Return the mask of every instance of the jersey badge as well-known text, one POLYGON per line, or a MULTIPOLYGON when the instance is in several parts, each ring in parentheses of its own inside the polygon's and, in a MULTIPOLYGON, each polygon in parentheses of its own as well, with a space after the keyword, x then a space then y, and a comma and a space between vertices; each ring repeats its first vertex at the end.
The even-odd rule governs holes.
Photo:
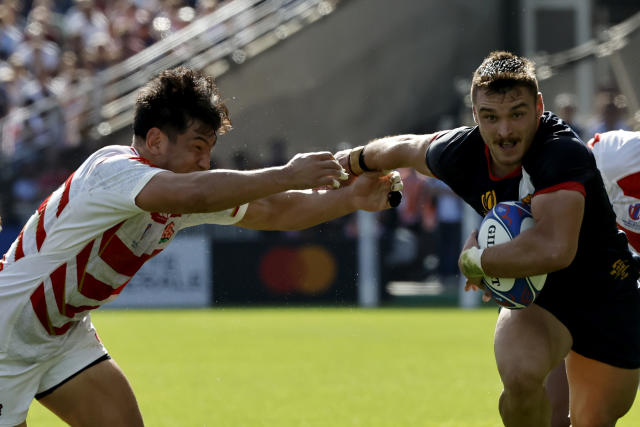
POLYGON ((497 200, 496 194, 494 190, 492 190, 485 192, 481 197, 481 202, 484 212, 485 216, 496 204, 496 200, 497 200))
POLYGON ((628 263, 620 259, 619 259, 614 262, 612 266, 612 270, 610 271, 610 275, 619 280, 627 278, 629 274, 628 271, 629 267, 628 263))
POLYGON ((635 221, 636 221, 640 220, 640 203, 635 203, 637 204, 633 204, 629 205, 628 213, 630 218, 635 221))
POLYGON ((175 223, 173 222, 169 222, 171 223, 167 224, 161 236, 159 243, 163 243, 166 242, 171 239, 175 232, 175 223))

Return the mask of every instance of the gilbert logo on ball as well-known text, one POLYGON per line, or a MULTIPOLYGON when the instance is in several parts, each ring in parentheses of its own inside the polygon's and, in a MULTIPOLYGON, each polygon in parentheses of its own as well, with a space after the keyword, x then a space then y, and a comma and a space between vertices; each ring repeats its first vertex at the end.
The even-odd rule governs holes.
MULTIPOLYGON (((523 231, 533 226, 534 224, 529 205, 519 202, 503 202, 497 204, 483 219, 478 235, 478 243, 481 248, 487 248, 510 241, 523 231)), ((532 303, 543 288, 547 275, 543 274, 529 277, 517 278, 498 278, 486 276, 481 281, 491 293, 493 298, 499 305, 512 309, 524 308, 532 303)))

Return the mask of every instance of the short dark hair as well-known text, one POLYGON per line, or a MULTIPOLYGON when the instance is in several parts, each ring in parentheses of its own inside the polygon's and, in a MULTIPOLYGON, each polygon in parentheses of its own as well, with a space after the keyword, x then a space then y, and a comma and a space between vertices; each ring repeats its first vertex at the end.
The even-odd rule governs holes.
POLYGON ((195 71, 185 67, 179 67, 163 71, 142 87, 137 95, 133 125, 134 135, 145 138, 151 128, 156 127, 167 133, 172 138, 177 134, 185 132, 194 120, 198 120, 211 128, 212 132, 222 134, 231 129, 231 122, 228 116, 228 111, 221 99, 213 78, 200 72, 195 71))
POLYGON ((478 89, 485 89, 489 92, 499 93, 503 93, 517 86, 523 86, 530 90, 535 98, 539 91, 538 87, 538 83, 535 72, 535 64, 530 60, 506 51, 494 51, 487 56, 476 70, 473 75, 471 87, 471 98, 473 103, 478 89))

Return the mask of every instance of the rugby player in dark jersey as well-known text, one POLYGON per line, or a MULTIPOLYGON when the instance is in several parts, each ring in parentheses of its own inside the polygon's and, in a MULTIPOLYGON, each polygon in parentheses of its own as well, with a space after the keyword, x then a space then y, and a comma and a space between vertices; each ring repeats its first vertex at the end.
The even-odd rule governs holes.
POLYGON ((522 310, 501 310, 495 331, 494 346, 498 369, 504 388, 499 401, 499 411, 505 426, 545 426, 551 423, 551 405, 545 390, 546 376, 565 359, 569 384, 571 423, 577 426, 610 426, 629 410, 635 398, 640 374, 640 292, 637 286, 638 271, 633 266, 625 235, 617 230, 616 221, 592 153, 563 121, 550 112, 545 112, 533 65, 529 60, 506 52, 492 52, 474 72, 471 91, 473 116, 477 125, 425 135, 402 135, 377 139, 364 146, 336 154, 341 163, 355 175, 370 170, 383 170, 411 167, 423 174, 441 179, 480 214, 484 215, 499 201, 521 200, 530 203, 536 225, 509 242, 483 250, 477 248, 476 231, 470 235, 460 255, 459 265, 467 280, 466 290, 479 289, 481 276, 520 277, 548 273, 546 284, 534 304, 522 310))

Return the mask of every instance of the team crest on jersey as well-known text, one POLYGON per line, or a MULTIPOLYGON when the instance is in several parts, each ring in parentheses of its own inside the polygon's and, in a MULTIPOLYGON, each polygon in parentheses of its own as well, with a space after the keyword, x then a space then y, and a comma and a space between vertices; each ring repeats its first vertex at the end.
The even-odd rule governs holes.
POLYGON ((630 218, 635 221, 636 221, 640 220, 640 203, 635 203, 637 204, 633 204, 629 205, 628 213, 630 218))
POLYGON ((484 212, 484 214, 488 213, 496 204, 497 199, 496 194, 494 190, 492 190, 485 192, 481 197, 481 201, 484 212))
POLYGON ((175 233, 175 223, 173 222, 169 222, 171 223, 167 224, 161 236, 159 243, 164 243, 171 239, 171 238, 175 233))
POLYGON ((612 270, 610 271, 610 275, 617 279, 626 279, 629 274, 627 270, 629 269, 629 264, 621 259, 617 259, 612 265, 612 270))

